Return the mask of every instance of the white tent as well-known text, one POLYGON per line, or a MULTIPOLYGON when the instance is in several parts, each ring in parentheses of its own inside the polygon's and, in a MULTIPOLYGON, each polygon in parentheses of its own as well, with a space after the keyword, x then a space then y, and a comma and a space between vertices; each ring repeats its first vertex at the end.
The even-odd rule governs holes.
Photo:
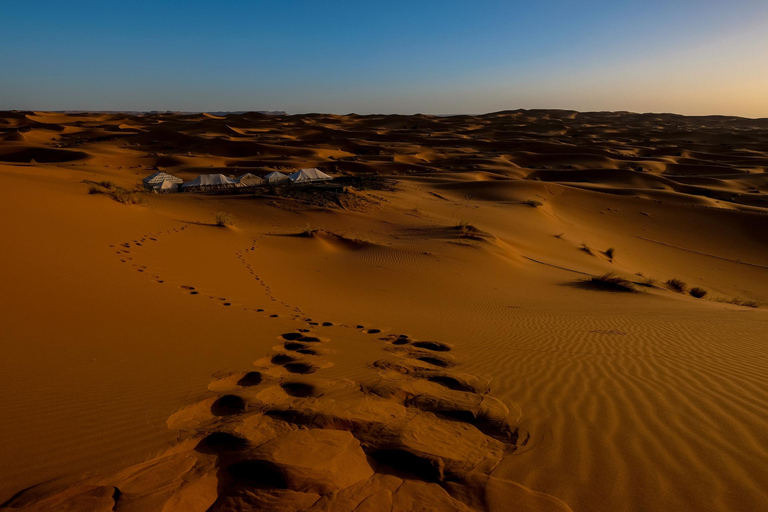
POLYGON ((265 176, 265 180, 270 184, 276 184, 288 182, 290 179, 288 176, 278 171, 275 171, 270 173, 265 176))
POLYGON ((315 168, 309 168, 307 169, 301 169, 290 175, 291 181, 295 183, 305 183, 323 181, 328 181, 333 179, 332 177, 315 168))
POLYGON ((187 189, 206 189, 229 188, 233 187, 237 185, 237 180, 229 178, 222 174, 208 174, 206 175, 199 175, 193 180, 182 185, 182 188, 187 189))
POLYGON ((170 174, 160 171, 158 171, 147 177, 142 180, 144 187, 149 190, 158 190, 166 181, 170 184, 181 184, 183 180, 170 174))
POLYGON ((159 186, 153 189, 155 191, 165 193, 174 193, 179 191, 179 183, 174 183, 168 180, 162 182, 159 186))
POLYGON ((260 177, 251 173, 246 173, 237 178, 237 187, 244 187, 257 186, 263 184, 264 180, 260 177))

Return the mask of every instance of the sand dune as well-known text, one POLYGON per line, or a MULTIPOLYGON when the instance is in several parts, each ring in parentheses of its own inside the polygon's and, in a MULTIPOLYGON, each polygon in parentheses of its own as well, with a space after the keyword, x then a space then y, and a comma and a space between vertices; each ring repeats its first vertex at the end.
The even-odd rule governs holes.
POLYGON ((348 510, 600 510, 754 511, 768 508, 764 476, 768 467, 766 321, 768 297, 768 120, 647 114, 534 110, 471 116, 121 114, 0 113, 0 217, 4 242, 0 372, 3 450, 0 454, 0 510, 348 510), (137 194, 144 205, 123 205, 104 193, 87 193, 104 180, 129 189, 159 168, 188 180, 201 173, 259 174, 309 165, 337 176, 377 176, 380 180, 339 193, 137 194), (629 291, 609 291, 586 280, 608 273, 625 278, 629 291), (214 224, 213 211, 228 211, 237 223, 225 229, 214 224))

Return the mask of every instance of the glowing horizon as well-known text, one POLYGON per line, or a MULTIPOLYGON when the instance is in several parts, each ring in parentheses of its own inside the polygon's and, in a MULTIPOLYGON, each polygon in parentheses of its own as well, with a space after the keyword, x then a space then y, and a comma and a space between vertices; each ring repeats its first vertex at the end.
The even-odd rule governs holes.
POLYGON ((480 2, 469 7, 463 2, 389 2, 385 10, 342 0, 329 6, 311 2, 282 3, 228 2, 224 7, 201 1, 180 3, 136 1, 126 5, 77 1, 64 4, 45 1, 5 6, 5 26, 0 39, 6 51, 1 54, 0 109, 39 110, 227 111, 282 110, 287 112, 473 114, 521 108, 553 108, 584 111, 666 112, 690 115, 734 115, 746 117, 768 117, 768 70, 763 63, 768 52, 768 3, 749 0, 735 1, 724 7, 721 2, 684 0, 670 1, 591 2, 589 7, 572 0, 535 2, 480 2))

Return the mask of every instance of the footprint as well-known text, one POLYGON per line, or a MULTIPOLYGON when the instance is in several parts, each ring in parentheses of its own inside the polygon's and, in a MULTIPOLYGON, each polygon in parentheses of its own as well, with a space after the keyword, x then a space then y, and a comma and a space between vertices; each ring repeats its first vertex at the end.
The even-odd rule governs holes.
POLYGON ((421 361, 432 365, 444 368, 450 367, 455 365, 455 363, 444 359, 431 356, 422 356, 415 358, 421 361))
POLYGON ((246 387, 258 385, 263 381, 263 377, 261 373, 257 371, 252 371, 247 373, 241 378, 237 382, 238 386, 246 387))
POLYGON ((298 374, 309 374, 314 373, 317 369, 315 366, 309 363, 301 362, 291 362, 284 365, 284 368, 291 373, 298 374))
POLYGON ((287 354, 277 354, 271 358, 271 364, 283 365, 291 362, 296 361, 296 358, 287 354))
POLYGON ((242 398, 236 395, 225 395, 216 400, 211 407, 211 413, 217 416, 228 416, 243 413, 246 408, 246 403, 242 398))
POLYGON ((446 352, 451 350, 450 346, 444 343, 429 341, 417 341, 412 343, 412 346, 432 351, 442 352, 446 352))
POLYGON ((202 453, 217 454, 227 452, 234 452, 243 450, 248 447, 249 443, 247 439, 242 438, 226 432, 213 432, 200 441, 194 449, 202 453))
POLYGON ((289 396, 304 398, 317 395, 318 391, 316 387, 308 383, 297 381, 291 381, 287 382, 283 382, 280 386, 289 396))

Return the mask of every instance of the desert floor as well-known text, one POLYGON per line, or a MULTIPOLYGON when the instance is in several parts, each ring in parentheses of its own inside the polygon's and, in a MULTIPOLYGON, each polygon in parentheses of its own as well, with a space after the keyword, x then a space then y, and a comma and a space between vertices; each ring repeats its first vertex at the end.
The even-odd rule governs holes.
POLYGON ((768 289, 768 120, 558 111, 510 111, 479 116, 237 115, 0 113, 1 354, 0 361, 0 510, 399 510, 748 511, 768 509, 768 289), (132 190, 157 169, 188 179, 202 173, 253 174, 315 166, 335 176, 378 176, 342 193, 299 190, 257 193, 154 194, 128 191, 122 204, 116 187, 132 190), (588 279, 612 271, 634 291, 619 291, 588 279), (231 213, 235 226, 215 226, 216 211, 231 213), (685 283, 682 292, 666 283, 673 278, 685 283))

